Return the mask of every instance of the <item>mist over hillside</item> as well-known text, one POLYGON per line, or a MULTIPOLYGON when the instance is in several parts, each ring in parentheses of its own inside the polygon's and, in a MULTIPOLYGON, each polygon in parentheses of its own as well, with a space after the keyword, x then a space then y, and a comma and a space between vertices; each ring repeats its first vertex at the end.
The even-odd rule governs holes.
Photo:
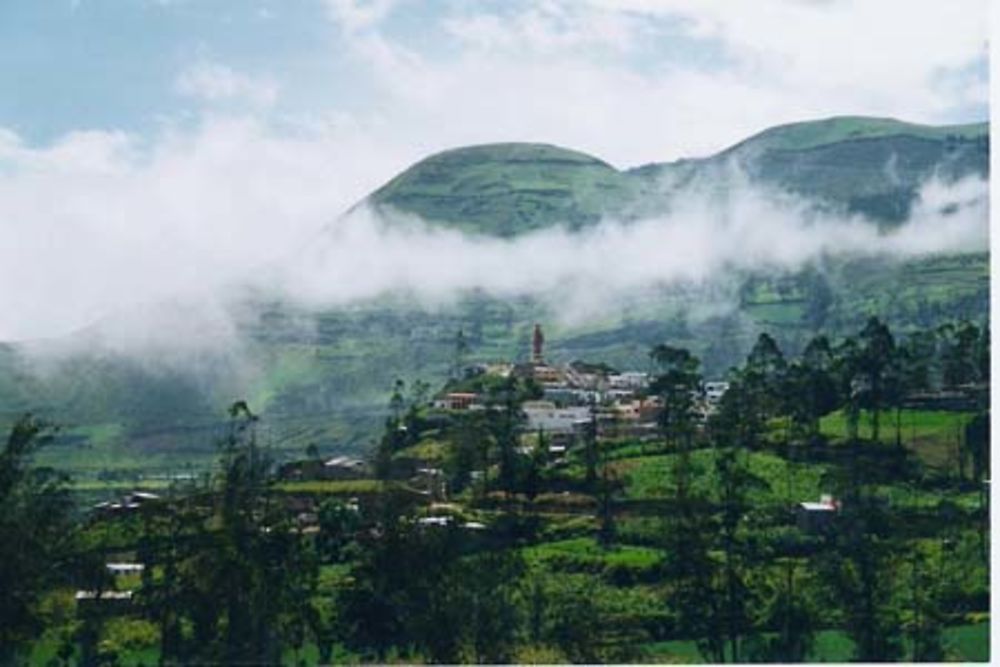
POLYGON ((467 291, 480 290, 499 298, 529 295, 546 303, 559 321, 583 323, 616 312, 636 299, 665 288, 734 294, 742 275, 755 272, 794 272, 816 262, 872 257, 892 262, 933 254, 980 252, 987 248, 987 182, 975 175, 950 183, 936 179, 925 182, 915 191, 906 222, 884 229, 860 214, 839 215, 812 199, 756 184, 733 168, 721 194, 710 176, 693 182, 687 192, 671 192, 670 208, 659 215, 634 219, 607 218, 578 230, 559 224, 509 237, 474 235, 387 208, 355 208, 273 281, 286 291, 286 298, 323 308, 400 291, 429 306, 453 303, 467 291))
POLYGON ((55 457, 88 470, 150 466, 168 468, 212 455, 211 439, 225 405, 238 395, 266 417, 275 446, 292 453, 316 443, 325 451, 359 450, 368 444, 380 421, 387 392, 394 379, 441 381, 453 361, 453 339, 460 328, 469 338, 473 359, 516 359, 526 356, 531 325, 544 322, 555 362, 587 357, 626 367, 645 367, 649 346, 664 341, 687 345, 703 358, 707 375, 719 376, 740 359, 759 330, 767 329, 792 350, 818 329, 845 334, 873 312, 904 330, 958 317, 982 319, 988 299, 988 127, 984 125, 933 128, 879 119, 841 118, 770 129, 714 156, 621 170, 596 158, 562 148, 536 144, 502 144, 457 149, 429 157, 397 176, 294 252, 228 277, 207 292, 197 290, 127 307, 71 336, 1 348, 0 413, 5 420, 29 409, 69 425, 55 457))

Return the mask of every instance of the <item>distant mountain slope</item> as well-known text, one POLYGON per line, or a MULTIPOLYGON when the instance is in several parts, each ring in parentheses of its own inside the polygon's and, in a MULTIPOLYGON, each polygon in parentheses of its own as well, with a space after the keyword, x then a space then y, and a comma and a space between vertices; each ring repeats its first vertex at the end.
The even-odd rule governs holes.
POLYGON ((748 148, 775 150, 805 150, 843 141, 880 138, 892 136, 907 136, 932 140, 963 139, 974 140, 988 133, 988 123, 939 126, 925 125, 905 122, 890 118, 881 118, 854 116, 839 116, 826 119, 793 123, 773 127, 763 131, 737 144, 725 152, 742 150, 748 148))
POLYGON ((458 229, 504 237, 555 225, 576 229, 598 222, 604 214, 616 212, 637 196, 637 182, 601 160, 578 152, 549 145, 508 143, 477 146, 446 151, 421 161, 392 180, 372 195, 370 201, 378 207, 389 207, 458 229))
POLYGON ((735 177, 744 175, 754 182, 815 199, 817 203, 847 214, 860 213, 880 223, 897 223, 906 218, 924 181, 936 175, 948 181, 970 175, 986 176, 989 162, 988 123, 932 127, 883 118, 838 117, 771 128, 708 158, 652 164, 622 172, 595 157, 551 145, 506 143, 460 148, 433 155, 402 172, 368 199, 376 208, 414 214, 430 222, 475 233, 506 237, 554 226, 578 229, 598 223, 606 215, 626 220, 668 211, 671 200, 698 182, 721 190, 741 184, 735 177))
POLYGON ((921 185, 934 176, 948 182, 967 176, 987 177, 989 167, 989 128, 987 123, 946 126, 926 126, 879 118, 838 117, 830 119, 791 124, 768 129, 710 158, 649 165, 630 171, 632 175, 678 191, 700 180, 720 189, 735 183, 734 175, 747 177, 751 182, 780 189, 815 200, 817 204, 845 214, 861 214, 879 223, 891 225, 905 220, 918 196, 921 185))

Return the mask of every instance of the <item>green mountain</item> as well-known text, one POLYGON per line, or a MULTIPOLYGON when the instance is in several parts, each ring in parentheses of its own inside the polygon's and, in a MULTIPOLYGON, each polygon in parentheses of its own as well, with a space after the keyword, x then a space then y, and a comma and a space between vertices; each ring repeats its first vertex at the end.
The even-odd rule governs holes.
POLYGON ((625 204, 637 197, 641 183, 599 159, 574 151, 544 144, 518 144, 508 143, 461 148, 433 155, 400 174, 372 195, 371 202, 378 209, 392 208, 443 225, 471 232, 506 237, 559 224, 573 230, 595 224, 605 215, 618 213, 625 204))
POLYGON ((706 181, 723 190, 733 184, 734 167, 754 183, 802 196, 833 212, 844 214, 861 214, 883 225, 895 225, 906 219, 918 197, 921 185, 934 176, 948 183, 967 176, 986 177, 989 167, 989 128, 987 123, 946 126, 927 126, 880 118, 837 117, 829 119, 784 125, 766 130, 709 158, 643 166, 628 173, 653 182, 669 182, 674 189, 681 190, 706 181))
POLYGON ((574 230, 597 224, 605 216, 628 220, 668 210, 671 200, 698 186, 721 191, 738 186, 737 173, 753 182, 798 194, 838 212, 863 215, 886 225, 905 220, 923 182, 936 174, 948 182, 969 175, 986 176, 989 161, 988 124, 927 126, 880 118, 838 117, 773 127, 711 157, 652 164, 621 172, 598 158, 545 144, 496 144, 455 149, 434 155, 412 166, 374 193, 368 201, 377 209, 410 213, 436 224, 474 233, 506 237, 558 225, 574 230))
POLYGON ((875 139, 898 136, 907 136, 930 140, 975 140, 988 134, 988 122, 957 125, 935 126, 903 122, 895 119, 852 116, 840 116, 822 120, 792 123, 767 129, 732 147, 727 152, 745 150, 751 147, 756 150, 806 150, 841 142, 868 139, 875 139))
MULTIPOLYGON (((28 409, 65 425, 58 445, 45 454, 45 459, 90 479, 194 470, 210 462, 227 403, 242 396, 264 417, 261 437, 282 456, 300 456, 310 443, 325 452, 362 451, 378 433, 390 387, 396 378, 440 383, 454 362, 454 334, 462 328, 470 345, 469 360, 523 359, 527 355, 533 322, 544 323, 550 360, 598 359, 621 367, 646 368, 649 347, 664 340, 689 347, 702 358, 707 376, 720 377, 745 354, 759 330, 769 330, 790 353, 797 350, 819 329, 835 336, 856 331, 870 313, 881 316, 901 331, 954 318, 986 319, 989 299, 989 256, 980 253, 900 262, 881 259, 828 258, 791 273, 759 272, 734 274, 721 295, 675 288, 655 288, 584 324, 564 325, 546 302, 526 297, 501 299, 470 291, 455 306, 426 311, 403 296, 391 296, 327 312, 307 313, 279 301, 254 302, 241 326, 245 341, 240 356, 198 359, 199 373, 163 370, 138 361, 94 352, 69 357, 38 374, 17 347, 0 345, 0 428, 28 409), (714 301, 732 306, 705 310, 714 301)), ((928 127, 884 119, 839 118, 772 128, 713 156, 621 171, 598 159, 573 151, 541 144, 501 144, 457 149, 426 158, 387 183, 368 199, 376 209, 401 211, 467 233, 507 237, 556 226, 576 230, 597 224, 605 216, 628 220, 669 209, 677 198, 699 187, 721 196, 745 180, 805 197, 819 208, 864 214, 878 225, 898 224, 918 196, 920 184, 935 174, 946 180, 988 173, 988 125, 928 127)))

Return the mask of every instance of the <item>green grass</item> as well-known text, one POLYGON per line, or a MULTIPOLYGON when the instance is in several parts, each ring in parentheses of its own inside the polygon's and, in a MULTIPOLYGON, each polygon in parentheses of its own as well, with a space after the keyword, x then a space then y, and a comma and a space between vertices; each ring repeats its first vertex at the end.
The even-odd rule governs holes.
POLYGON ((854 644, 844 632, 835 630, 826 630, 816 633, 814 646, 809 659, 816 662, 845 662, 850 661, 854 648, 854 644))
POLYGON ((945 629, 944 636, 947 652, 959 660, 973 662, 988 662, 990 658, 990 626, 988 622, 950 628, 945 629))
POLYGON ((893 508, 930 509, 936 508, 943 502, 950 502, 967 512, 975 510, 981 505, 979 495, 976 491, 964 492, 937 490, 931 491, 898 486, 879 485, 877 489, 879 494, 888 499, 893 508))
MULTIPOLYGON (((751 452, 746 455, 750 472, 765 482, 765 488, 755 489, 750 492, 750 500, 757 506, 780 504, 818 498, 824 490, 821 481, 827 466, 813 464, 789 463, 779 456, 764 452, 751 452)), ((631 499, 667 498, 671 492, 671 471, 677 455, 669 454, 622 460, 614 463, 613 468, 625 482, 625 497, 631 499)), ((711 498, 717 497, 718 482, 714 467, 717 451, 710 449, 702 449, 693 453, 691 457, 693 467, 701 474, 696 474, 695 490, 706 494, 711 498)))
MULTIPOLYGON (((159 648, 152 647, 143 649, 126 651, 117 655, 117 661, 113 664, 123 667, 135 667, 156 665, 159 660, 159 648)), ((312 643, 308 643, 299 650, 287 649, 283 652, 281 664, 290 667, 296 667, 301 664, 313 666, 321 664, 319 658, 319 651, 316 645, 312 643)), ((28 659, 27 665, 34 667, 45 667, 53 663, 57 656, 60 641, 53 639, 39 641, 34 647, 28 659)), ((360 664, 360 656, 349 652, 339 645, 335 645, 333 657, 334 664, 360 664)))
MULTIPOLYGON (((945 647, 946 659, 952 661, 984 662, 989 660, 989 623, 975 624, 945 628, 942 634, 945 647)), ((817 634, 816 643, 811 658, 818 662, 847 662, 852 658, 853 643, 843 631, 827 630, 817 634)), ((909 649, 908 640, 904 640, 904 661, 909 649)))
POLYGON ((545 543, 525 548, 524 555, 529 562, 568 561, 584 564, 598 563, 607 565, 641 569, 656 566, 662 559, 662 552, 652 548, 616 544, 607 549, 602 548, 594 538, 582 537, 545 543))
POLYGON ((894 333, 935 324, 946 318, 983 319, 988 311, 990 261, 987 252, 961 255, 934 256, 905 262, 893 262, 872 258, 841 262, 832 267, 831 280, 839 299, 833 310, 835 316, 846 323, 852 321, 859 329, 866 317, 874 315, 893 324, 894 333))
MULTIPOLYGON (((943 633, 947 661, 984 663, 989 661, 989 623, 977 623, 946 628, 943 633)), ((643 661, 659 663, 686 663, 695 664, 704 662, 693 640, 670 640, 644 643, 640 648, 643 661)), ((853 643, 841 630, 825 630, 817 633, 815 645, 809 658, 811 662, 848 662, 852 659, 853 643)), ((629 596, 626 590, 625 595, 610 593, 604 598, 608 610, 621 612, 624 608, 639 611, 649 609, 649 605, 656 603, 655 593, 651 591, 629 596)), ((59 644, 58 639, 48 637, 36 643, 29 658, 28 664, 41 667, 55 657, 59 644)), ((158 652, 154 647, 130 652, 118 657, 121 665, 155 664, 158 658, 158 652)), ((310 644, 296 655, 308 665, 318 664, 318 653, 315 646, 310 644)), ((295 656, 292 651, 287 651, 283 659, 284 664, 296 664, 295 656)), ((908 649, 908 644, 904 642, 904 651, 908 649)), ((573 579, 575 575, 568 575, 567 579, 573 579)), ((602 584, 596 588, 607 589, 602 584)))
POLYGON ((822 120, 794 123, 771 128, 749 139, 747 143, 759 147, 783 150, 803 150, 841 141, 866 138, 882 137, 901 134, 926 138, 941 139, 949 135, 971 138, 982 136, 988 133, 988 123, 975 123, 960 125, 934 126, 903 122, 895 119, 851 116, 841 116, 822 120))
MULTIPOLYGON (((974 416, 971 412, 904 410, 901 413, 901 433, 904 444, 913 439, 955 439, 956 430, 964 426, 974 416)), ((847 434, 846 417, 840 410, 822 418, 820 426, 823 434, 837 438, 844 438, 847 434)), ((883 411, 880 420, 880 441, 889 444, 894 443, 896 438, 895 419, 895 411, 883 411)), ((859 420, 859 432, 862 437, 869 437, 872 421, 871 413, 864 411, 859 420)))
MULTIPOLYGON (((947 660, 967 662, 989 662, 989 623, 984 623, 945 628, 943 635, 947 660)), ((837 630, 825 630, 817 633, 814 648, 808 659, 812 662, 851 662, 854 644, 844 632, 837 630)), ((695 642, 690 640, 673 640, 646 644, 641 648, 650 661, 698 663, 703 662, 695 642)), ((904 651, 909 649, 908 643, 904 643, 904 651)))
POLYGON ((644 644, 641 648, 644 659, 652 663, 670 663, 695 664, 704 662, 694 640, 670 640, 668 641, 651 642, 644 644))
MULTIPOLYGON (((45 667, 48 665, 61 663, 53 663, 57 658, 61 643, 59 639, 54 637, 46 637, 34 645, 30 654, 27 659, 27 664, 33 667, 45 667)), ((113 664, 123 667, 135 667, 157 665, 159 658, 159 649, 154 647, 143 648, 123 651, 117 655, 117 661, 113 664)))
POLYGON ((394 458, 413 458, 430 462, 442 462, 446 456, 447 448, 446 443, 430 439, 426 439, 416 444, 398 451, 394 454, 394 458))
POLYGON ((327 495, 351 495, 375 493, 381 489, 382 483, 377 480, 328 480, 324 481, 291 481, 278 483, 275 488, 279 491, 289 493, 327 495))
MULTIPOLYGON (((790 462, 780 456, 767 452, 750 452, 745 454, 750 472, 765 483, 765 487, 749 491, 749 499, 756 507, 775 506, 815 499, 831 491, 822 481, 831 467, 825 464, 790 462)), ((624 497, 629 500, 663 499, 671 497, 672 469, 676 460, 676 454, 641 455, 642 444, 629 443, 611 450, 612 468, 625 485, 624 497)), ((956 491, 926 490, 892 485, 878 487, 880 494, 888 498, 893 507, 934 509, 942 501, 949 501, 968 511, 978 509, 980 501, 977 491, 956 491)), ((921 457, 932 455, 949 444, 948 438, 957 420, 963 424, 970 416, 964 413, 915 412, 911 413, 918 433, 915 449, 921 457)), ((700 449, 690 456, 696 472, 695 490, 717 500, 719 483, 714 467, 716 450, 700 449)), ((822 428, 826 434, 836 438, 842 438, 845 426, 842 415, 837 413, 824 418, 822 428)), ((582 476, 582 466, 575 464, 568 471, 575 476, 582 476)), ((891 436, 886 435, 884 440, 888 442, 891 436)))
POLYGON ((75 492, 111 491, 113 492, 139 490, 157 491, 170 488, 171 481, 163 479, 138 479, 134 481, 125 481, 111 480, 107 481, 94 479, 79 479, 72 482, 69 488, 75 492))
MULTIPOLYGON (((973 413, 942 411, 903 410, 901 414, 901 427, 900 432, 902 444, 916 453, 926 464, 937 467, 944 467, 953 459, 958 439, 964 437, 963 428, 973 417, 973 413)), ((844 439, 847 435, 847 425, 845 417, 841 410, 821 418, 820 428, 823 434, 836 439, 844 439)), ((888 444, 894 444, 896 440, 896 421, 894 412, 886 411, 881 414, 879 441, 888 444)), ((859 435, 864 438, 870 438, 872 418, 870 413, 864 411, 859 420, 859 435)))
POLYGON ((796 302, 786 302, 782 303, 750 304, 744 309, 753 319, 765 324, 782 326, 787 325, 796 325, 801 321, 804 311, 803 304, 796 302))
POLYGON ((418 163, 396 177, 371 197, 373 202, 418 215, 427 220, 475 233, 508 237, 558 224, 576 228, 598 223, 604 214, 616 212, 634 197, 638 183, 606 163, 582 153, 544 144, 495 144, 456 149, 434 155, 418 163))
POLYGON ((320 567, 318 583, 318 589, 326 594, 331 594, 344 585, 350 580, 350 573, 352 565, 349 563, 340 563, 331 565, 324 565, 320 567))
POLYGON ((316 382, 323 366, 316 363, 319 349, 311 345, 290 344, 270 350, 269 373, 252 387, 248 396, 249 403, 259 410, 264 409, 276 399, 283 387, 301 386, 316 382))

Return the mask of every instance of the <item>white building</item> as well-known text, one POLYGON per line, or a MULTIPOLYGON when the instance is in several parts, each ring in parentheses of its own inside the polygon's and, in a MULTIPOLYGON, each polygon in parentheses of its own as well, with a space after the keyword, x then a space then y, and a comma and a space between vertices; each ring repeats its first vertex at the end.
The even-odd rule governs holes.
POLYGON ((585 406, 577 406, 561 408, 557 408, 554 403, 547 401, 527 401, 522 406, 522 410, 528 418, 524 429, 531 431, 541 431, 551 434, 560 433, 571 434, 580 422, 588 422, 590 418, 590 408, 585 406))
POLYGON ((831 525, 840 508, 839 502, 830 495, 822 494, 819 502, 800 502, 796 508, 796 523, 798 528, 804 532, 815 533, 824 531, 831 525))
POLYGON ((649 377, 648 373, 635 371, 626 371, 621 373, 608 376, 608 384, 610 388, 615 389, 636 391, 648 387, 649 383, 649 377))
POLYGON ((704 383, 705 397, 710 403, 717 403, 728 390, 729 388, 729 383, 725 381, 712 381, 704 383))

